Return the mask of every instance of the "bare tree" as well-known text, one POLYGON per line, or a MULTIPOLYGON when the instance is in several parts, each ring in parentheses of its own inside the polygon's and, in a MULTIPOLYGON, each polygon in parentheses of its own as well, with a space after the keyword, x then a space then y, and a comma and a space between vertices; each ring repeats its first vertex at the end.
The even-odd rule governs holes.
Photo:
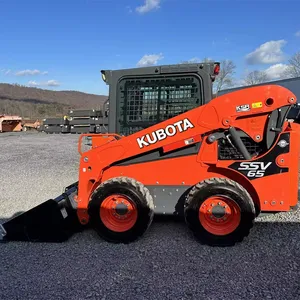
POLYGON ((300 51, 297 51, 288 61, 288 66, 285 72, 284 71, 284 76, 290 78, 296 77, 300 77, 300 51))
POLYGON ((233 76, 235 72, 236 66, 231 60, 224 60, 220 62, 220 72, 218 76, 217 75, 216 80, 214 84, 215 85, 214 88, 216 93, 218 92, 225 87, 232 87, 234 84, 234 80, 233 76))
POLYGON ((253 85, 263 83, 267 81, 268 79, 268 78, 267 74, 263 71, 256 71, 256 70, 247 74, 245 78, 244 79, 244 85, 253 85))
MULTIPOLYGON (((214 93, 217 93, 222 89, 226 87, 230 87, 234 86, 234 80, 233 76, 235 72, 236 66, 233 62, 232 60, 224 60, 220 61, 220 72, 216 78, 216 79, 214 83, 214 93)), ((200 59, 195 57, 187 61, 183 61, 179 62, 182 64, 203 63, 207 63, 214 62, 214 60, 206 57, 201 60, 200 59)))

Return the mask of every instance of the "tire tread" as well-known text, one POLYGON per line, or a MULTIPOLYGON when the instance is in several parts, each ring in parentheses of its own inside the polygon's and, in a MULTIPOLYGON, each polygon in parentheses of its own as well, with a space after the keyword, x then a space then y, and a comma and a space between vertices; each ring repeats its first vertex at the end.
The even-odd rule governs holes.
MULTIPOLYGON (((124 176, 118 176, 120 177, 115 177, 107 180, 103 182, 95 189, 91 195, 90 200, 94 198, 97 193, 102 189, 104 189, 107 185, 114 184, 125 184, 132 187, 138 191, 142 196, 146 203, 144 203, 147 207, 149 209, 148 216, 148 223, 146 229, 137 236, 140 237, 147 231, 151 224, 153 220, 154 216, 154 202, 153 198, 148 189, 145 185, 135 179, 124 176)), ((120 242, 125 243, 129 243, 133 240, 128 240, 128 242, 125 241, 109 240, 109 237, 105 239, 111 242, 119 243, 120 242)), ((135 237, 134 240, 136 239, 135 237)))
MULTIPOLYGON (((244 199, 249 199, 248 203, 251 207, 251 211, 252 215, 256 214, 255 206, 249 193, 244 187, 235 181, 227 178, 215 177, 211 177, 213 178, 205 179, 198 183, 192 188, 187 196, 185 203, 185 209, 190 206, 193 200, 196 193, 200 192, 200 190, 205 189, 211 186, 215 185, 227 187, 227 186, 231 186, 237 190, 244 199)), ((255 217, 253 217, 247 228, 243 231, 243 235, 239 236, 236 240, 230 239, 226 244, 225 242, 221 245, 218 243, 209 242, 208 244, 211 246, 234 246, 238 242, 242 242, 244 238, 248 236, 252 227, 254 226, 254 221, 255 217)), ((185 220, 188 228, 194 232, 194 228, 190 222, 186 218, 185 220)), ((207 242, 201 242, 205 244, 207 242)))

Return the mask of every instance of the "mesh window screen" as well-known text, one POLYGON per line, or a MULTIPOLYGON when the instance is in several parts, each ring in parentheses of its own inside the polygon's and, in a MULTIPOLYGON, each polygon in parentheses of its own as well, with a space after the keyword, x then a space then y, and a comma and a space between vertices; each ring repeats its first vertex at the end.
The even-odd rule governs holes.
POLYGON ((175 78, 151 79, 127 79, 123 80, 123 85, 121 85, 121 91, 119 109, 119 132, 122 134, 128 135, 170 118, 196 107, 200 105, 202 99, 201 94, 201 88, 199 80, 193 77, 175 78))
MULTIPOLYGON (((225 139, 220 139, 218 142, 219 160, 243 160, 244 156, 234 147, 225 139)), ((241 139, 246 148, 250 154, 251 155, 257 154, 255 155, 261 154, 264 150, 261 144, 259 143, 254 142, 251 138, 247 137, 241 137, 241 139)))

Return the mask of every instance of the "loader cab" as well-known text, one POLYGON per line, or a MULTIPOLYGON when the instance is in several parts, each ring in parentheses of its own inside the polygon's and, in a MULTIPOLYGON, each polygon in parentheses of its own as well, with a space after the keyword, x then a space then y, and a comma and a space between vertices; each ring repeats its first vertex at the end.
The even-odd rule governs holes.
POLYGON ((210 62, 206 63, 182 64, 115 70, 101 70, 103 81, 109 85, 108 130, 109 133, 117 133, 121 135, 128 135, 143 129, 207 103, 213 98, 213 83, 219 72, 220 67, 220 63, 216 62, 210 62))

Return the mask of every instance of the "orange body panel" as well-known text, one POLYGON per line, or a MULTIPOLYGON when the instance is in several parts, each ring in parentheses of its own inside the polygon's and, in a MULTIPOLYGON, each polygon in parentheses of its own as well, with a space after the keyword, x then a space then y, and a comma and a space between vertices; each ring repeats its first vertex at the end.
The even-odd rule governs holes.
POLYGON ((92 146, 91 144, 92 149, 97 148, 106 144, 112 141, 122 138, 123 137, 116 134, 81 134, 79 139, 78 146, 78 151, 81 156, 82 154, 82 148, 81 150, 82 145, 82 141, 84 137, 91 137, 92 139, 92 146))
MULTIPOLYGON (((119 176, 129 176, 147 185, 180 185, 191 186, 206 178, 215 177, 227 177, 243 184, 262 210, 269 210, 278 211, 287 210, 297 202, 296 189, 298 190, 298 167, 299 147, 299 130, 295 123, 285 127, 284 131, 290 133, 291 144, 289 153, 284 155, 284 162, 288 163, 289 171, 252 180, 231 168, 232 164, 238 162, 231 160, 219 161, 217 142, 209 143, 207 137, 211 132, 223 131, 231 126, 244 131, 255 141, 259 141, 263 139, 268 116, 275 109, 296 103, 296 96, 285 88, 273 85, 268 86, 253 87, 215 98, 207 104, 118 140, 114 139, 109 142, 103 141, 99 135, 96 139, 100 139, 92 149, 82 154, 80 162, 78 193, 77 201, 78 205, 78 216, 80 220, 88 220, 87 208, 92 191, 102 182, 112 177, 119 176), (163 152, 172 151, 200 141, 202 144, 197 154, 145 162, 141 158, 141 162, 134 164, 116 166, 115 163, 125 161, 159 149, 163 152)), ((250 161, 254 161, 259 158, 254 158, 250 161)))

